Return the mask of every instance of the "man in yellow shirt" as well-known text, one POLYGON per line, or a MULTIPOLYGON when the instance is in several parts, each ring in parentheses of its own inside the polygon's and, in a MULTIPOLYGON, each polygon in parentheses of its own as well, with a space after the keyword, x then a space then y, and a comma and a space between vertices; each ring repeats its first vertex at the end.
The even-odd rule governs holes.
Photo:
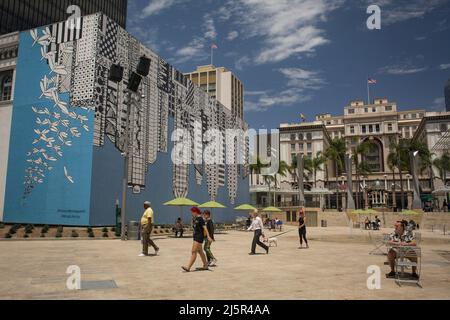
POLYGON ((144 213, 141 219, 141 232, 143 240, 143 247, 142 254, 140 254, 140 257, 148 256, 148 247, 151 245, 154 249, 157 256, 159 249, 150 237, 151 237, 151 233, 153 228, 154 218, 154 213, 151 207, 151 203, 147 201, 144 204, 144 213))

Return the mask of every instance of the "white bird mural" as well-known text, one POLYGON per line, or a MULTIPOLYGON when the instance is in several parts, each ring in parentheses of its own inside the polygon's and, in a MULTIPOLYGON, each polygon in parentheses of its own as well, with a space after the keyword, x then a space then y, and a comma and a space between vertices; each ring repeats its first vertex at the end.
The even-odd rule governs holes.
POLYGON ((67 168, 64 166, 64 172, 65 176, 69 182, 73 184, 74 182, 73 178, 69 175, 67 168))

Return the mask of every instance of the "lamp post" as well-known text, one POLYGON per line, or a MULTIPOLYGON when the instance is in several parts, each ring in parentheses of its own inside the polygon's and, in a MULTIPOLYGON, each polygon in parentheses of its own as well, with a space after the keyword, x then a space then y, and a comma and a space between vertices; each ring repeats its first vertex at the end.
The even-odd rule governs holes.
MULTIPOLYGON (((126 108, 127 106, 125 130, 123 144, 124 167, 122 183, 122 197, 121 220, 121 240, 126 240, 125 233, 126 211, 127 200, 128 178, 130 154, 130 113, 131 115, 133 93, 137 93, 143 77, 147 77, 149 73, 151 60, 144 55, 139 58, 139 61, 135 72, 131 72, 126 91, 127 98, 126 99, 126 108)), ((109 80, 110 80, 118 84, 123 80, 124 68, 117 64, 113 64, 109 71, 109 80)))
POLYGON ((412 176, 413 177, 414 195, 412 209, 414 210, 418 210, 422 209, 422 203, 420 198, 420 194, 419 183, 418 174, 417 170, 418 166, 417 162, 418 160, 419 151, 415 151, 410 153, 410 161, 412 176))

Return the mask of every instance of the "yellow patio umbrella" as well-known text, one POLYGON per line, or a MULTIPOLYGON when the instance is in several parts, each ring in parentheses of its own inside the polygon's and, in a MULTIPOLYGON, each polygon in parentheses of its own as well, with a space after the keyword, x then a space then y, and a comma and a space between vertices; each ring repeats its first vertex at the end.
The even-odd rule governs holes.
POLYGON ((179 197, 180 198, 176 198, 163 204, 165 206, 179 206, 180 208, 181 219, 182 217, 183 219, 183 214, 182 209, 183 207, 187 207, 198 206, 199 204, 187 198, 179 197))
POLYGON ((234 208, 234 210, 243 211, 252 211, 257 210, 256 208, 248 204, 244 204, 234 208))

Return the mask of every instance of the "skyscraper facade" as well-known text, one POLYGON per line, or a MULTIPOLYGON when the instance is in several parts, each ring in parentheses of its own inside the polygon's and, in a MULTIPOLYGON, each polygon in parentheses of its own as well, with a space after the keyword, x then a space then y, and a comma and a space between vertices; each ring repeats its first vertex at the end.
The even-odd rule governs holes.
POLYGON ((212 97, 221 103, 240 119, 243 119, 244 93, 244 87, 240 80, 230 71, 223 67, 216 67, 212 65, 208 65, 206 66, 199 66, 196 71, 185 74, 193 83, 198 85, 212 97))
POLYGON ((28 30, 36 27, 66 20, 72 15, 66 11, 70 5, 77 5, 81 10, 81 15, 86 15, 98 12, 104 13, 125 29, 126 25, 127 9, 127 0, 30 0, 2 0, 0 3, 0 35, 18 31, 28 30))

